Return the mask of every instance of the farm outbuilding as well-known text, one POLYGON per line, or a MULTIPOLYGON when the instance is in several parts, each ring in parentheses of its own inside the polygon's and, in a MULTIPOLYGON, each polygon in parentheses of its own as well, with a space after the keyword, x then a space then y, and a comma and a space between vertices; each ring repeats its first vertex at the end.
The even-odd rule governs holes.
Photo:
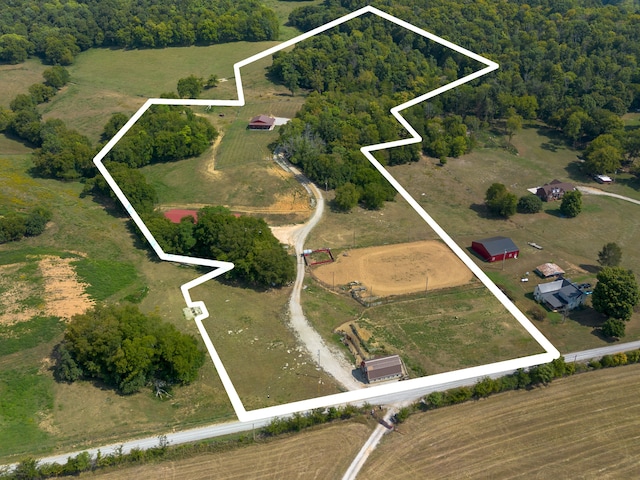
POLYGON ((519 253, 519 249, 509 237, 498 236, 472 242, 472 249, 486 261, 491 262, 501 261, 504 259, 517 258, 519 253))
POLYGON ((197 220, 197 214, 198 214, 197 210, 179 209, 173 209, 167 211, 163 214, 165 218, 169 219, 173 223, 180 223, 183 218, 191 216, 196 224, 197 220))
POLYGON ((566 272, 554 263, 546 263, 536 267, 535 272, 543 278, 547 278, 555 276, 561 276, 566 272))
POLYGON ((275 124, 275 118, 265 115, 259 115, 254 117, 250 120, 248 128, 254 130, 270 130, 274 128, 275 124))
POLYGON ((361 361, 361 370, 365 375, 368 382, 372 383, 400 378, 403 376, 403 364, 398 354, 361 361))

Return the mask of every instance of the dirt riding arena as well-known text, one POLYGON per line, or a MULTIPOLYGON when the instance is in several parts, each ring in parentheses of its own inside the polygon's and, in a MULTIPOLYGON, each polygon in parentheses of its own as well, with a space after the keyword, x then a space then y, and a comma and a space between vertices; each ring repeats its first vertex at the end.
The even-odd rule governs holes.
POLYGON ((313 271, 316 277, 327 285, 344 285, 357 281, 367 289, 367 294, 382 297, 386 296, 406 294, 457 286, 469 283, 474 275, 445 244, 437 241, 416 242, 351 250, 337 257, 335 262, 315 267, 313 271))

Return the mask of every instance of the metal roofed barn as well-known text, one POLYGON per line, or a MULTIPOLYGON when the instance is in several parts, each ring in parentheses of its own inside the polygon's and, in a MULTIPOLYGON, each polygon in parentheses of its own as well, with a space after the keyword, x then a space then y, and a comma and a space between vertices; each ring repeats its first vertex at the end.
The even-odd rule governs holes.
POLYGON ((543 278, 547 278, 549 277, 562 275, 566 272, 554 263, 546 263, 536 267, 535 272, 543 278))
POLYGON ((365 375, 369 383, 373 383, 381 381, 389 380, 403 377, 404 374, 402 361, 398 355, 392 355, 388 356, 382 357, 361 361, 361 370, 365 375))
POLYGON ((498 236, 472 242, 472 249, 486 261, 489 262, 494 262, 512 258, 517 258, 520 250, 510 238, 501 236, 498 236))

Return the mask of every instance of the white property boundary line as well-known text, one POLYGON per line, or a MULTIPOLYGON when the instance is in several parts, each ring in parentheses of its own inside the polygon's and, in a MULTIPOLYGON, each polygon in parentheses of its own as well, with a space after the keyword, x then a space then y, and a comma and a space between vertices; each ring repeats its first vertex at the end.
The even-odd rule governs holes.
POLYGON ((401 111, 484 75, 499 68, 498 64, 373 7, 367 6, 237 63, 233 66, 237 84, 238 100, 158 99, 149 99, 102 149, 93 160, 96 166, 160 259, 173 262, 211 267, 212 271, 181 286, 181 290, 188 307, 199 307, 202 313, 195 317, 196 323, 238 418, 242 421, 249 421, 287 415, 297 412, 347 403, 357 403, 392 394, 396 394, 453 381, 492 375, 520 368, 526 368, 551 361, 560 356, 559 352, 453 240, 372 155, 374 151, 417 143, 422 140, 413 127, 400 115, 401 111), (115 145, 152 105, 244 106, 245 102, 240 68, 266 57, 366 13, 371 13, 478 61, 487 66, 480 70, 391 109, 391 113, 412 136, 406 139, 364 147, 360 150, 374 166, 396 189, 418 214, 440 237, 542 347, 545 353, 395 383, 321 397, 250 411, 246 410, 202 322, 210 316, 204 302, 192 300, 189 290, 234 268, 232 263, 165 253, 159 245, 101 161, 115 145))

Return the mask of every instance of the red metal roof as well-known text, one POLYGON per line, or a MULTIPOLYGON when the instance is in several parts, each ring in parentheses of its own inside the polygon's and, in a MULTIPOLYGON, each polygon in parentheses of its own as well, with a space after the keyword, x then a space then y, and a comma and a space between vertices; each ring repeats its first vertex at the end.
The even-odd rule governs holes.
POLYGON ((172 209, 174 210, 169 210, 164 213, 165 218, 169 219, 172 223, 179 223, 185 217, 189 216, 193 217, 196 222, 197 220, 197 210, 179 209, 172 209))
POLYGON ((270 117, 265 115, 258 115, 260 116, 253 117, 250 122, 250 125, 270 125, 268 126, 274 125, 275 121, 274 117, 270 117))

